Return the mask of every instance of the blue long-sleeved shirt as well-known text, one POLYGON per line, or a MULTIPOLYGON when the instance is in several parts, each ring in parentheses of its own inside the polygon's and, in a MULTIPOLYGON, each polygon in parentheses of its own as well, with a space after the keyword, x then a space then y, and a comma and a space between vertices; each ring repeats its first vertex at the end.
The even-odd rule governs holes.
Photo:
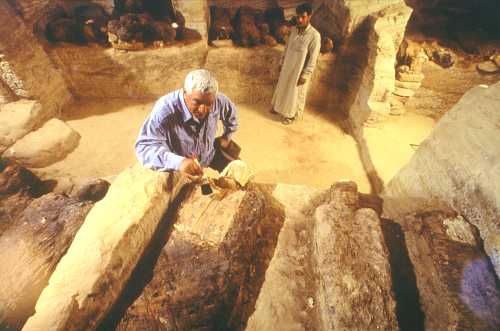
POLYGON ((212 109, 205 119, 200 122, 189 112, 183 97, 183 90, 179 89, 160 98, 155 104, 152 111, 143 124, 135 145, 136 156, 145 167, 160 171, 178 170, 183 158, 195 155, 202 166, 209 166, 214 156, 214 143, 217 127, 217 120, 221 119, 224 129, 223 136, 229 140, 238 127, 236 107, 223 93, 217 93, 212 109))

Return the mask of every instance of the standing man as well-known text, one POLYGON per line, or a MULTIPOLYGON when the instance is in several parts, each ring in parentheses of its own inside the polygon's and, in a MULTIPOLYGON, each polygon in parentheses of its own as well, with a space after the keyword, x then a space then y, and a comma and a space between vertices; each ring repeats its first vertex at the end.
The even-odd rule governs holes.
POLYGON ((304 109, 307 91, 312 74, 317 61, 321 45, 321 38, 319 32, 309 24, 312 14, 312 6, 308 3, 304 3, 296 7, 297 19, 297 26, 292 29, 282 58, 280 62, 281 69, 277 85, 272 100, 273 107, 270 113, 283 115, 283 124, 291 124, 297 117, 302 115, 304 109))
POLYGON ((227 148, 231 141, 231 137, 238 127, 236 108, 229 98, 218 92, 218 83, 212 72, 202 69, 189 72, 185 79, 184 88, 172 92, 160 98, 155 104, 151 113, 145 121, 135 144, 136 156, 145 167, 160 171, 179 171, 192 180, 200 179, 203 173, 203 168, 208 166, 221 172, 228 163, 214 143, 217 127, 217 121, 221 120, 224 130, 222 136, 217 139, 217 147, 227 148))

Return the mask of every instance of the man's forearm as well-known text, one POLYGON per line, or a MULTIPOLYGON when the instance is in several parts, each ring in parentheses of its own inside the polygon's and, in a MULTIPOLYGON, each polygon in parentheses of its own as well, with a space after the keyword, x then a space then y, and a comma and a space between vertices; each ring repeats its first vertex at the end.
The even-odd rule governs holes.
POLYGON ((163 146, 136 145, 136 155, 139 160, 144 166, 153 170, 162 171, 179 170, 181 162, 185 159, 181 156, 171 152, 163 146))

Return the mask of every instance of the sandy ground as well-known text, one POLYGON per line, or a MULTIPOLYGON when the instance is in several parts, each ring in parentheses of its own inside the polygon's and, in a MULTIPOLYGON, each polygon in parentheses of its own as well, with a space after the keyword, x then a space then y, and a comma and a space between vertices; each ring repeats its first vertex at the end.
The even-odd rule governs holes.
MULTIPOLYGON (((324 189, 340 179, 350 179, 358 183, 360 192, 369 193, 370 186, 359 157, 356 144, 352 137, 344 134, 335 123, 324 119, 320 109, 307 109, 303 119, 289 126, 282 125, 275 116, 268 113, 268 106, 258 105, 238 104, 240 128, 234 138, 243 148, 241 156, 255 172, 255 180, 259 182, 274 183, 301 184, 324 189)), ((79 147, 64 160, 49 167, 37 170, 45 178, 54 178, 65 176, 81 178, 98 177, 110 180, 122 170, 136 162, 133 149, 134 141, 145 118, 151 110, 153 101, 116 100, 88 100, 77 102, 65 112, 65 121, 82 135, 79 147)), ((430 132, 434 124, 433 119, 412 113, 390 118, 375 127, 364 129, 371 159, 380 177, 387 183, 394 175, 411 157, 414 152, 412 145, 418 145, 430 132)))

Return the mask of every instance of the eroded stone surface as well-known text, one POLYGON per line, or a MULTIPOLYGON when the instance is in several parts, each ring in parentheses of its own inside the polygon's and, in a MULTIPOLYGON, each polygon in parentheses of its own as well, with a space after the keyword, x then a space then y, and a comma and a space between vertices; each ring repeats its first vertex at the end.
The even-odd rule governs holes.
POLYGON ((444 207, 450 208, 462 215, 479 229, 481 237, 484 241, 485 250, 494 265, 497 275, 500 274, 500 150, 499 142, 500 132, 500 83, 488 87, 477 87, 467 92, 462 98, 437 124, 430 136, 422 142, 410 162, 392 179, 383 193, 384 205, 384 214, 387 218, 397 220, 409 213, 437 209, 444 207))
POLYGON ((373 209, 358 209, 357 187, 353 182, 335 183, 331 190, 331 201, 317 208, 315 214, 314 239, 314 255, 318 272, 318 286, 317 293, 321 324, 323 330, 369 330, 373 329, 398 330, 395 307, 396 305, 392 289, 388 251, 385 245, 379 218, 373 209))
POLYGON ((37 126, 41 124, 43 120, 42 107, 39 102, 32 100, 21 100, 9 103, 0 106, 0 154, 4 152, 9 147, 14 144, 17 140, 21 138, 31 131, 37 126))
POLYGON ((310 234, 311 225, 313 220, 312 215, 316 203, 315 199, 325 193, 320 190, 309 188, 304 186, 284 185, 280 184, 273 190, 273 197, 283 205, 285 213, 285 220, 279 234, 274 254, 265 275, 265 279, 255 306, 255 310, 248 321, 246 330, 314 330, 317 326, 317 320, 314 308, 317 301, 314 288, 313 271, 310 267, 310 251, 311 247, 310 234))
POLYGON ((61 260, 50 278, 49 283, 40 296, 35 307, 36 312, 24 325, 23 330, 48 330, 95 329, 118 297, 137 262, 149 243, 164 213, 183 185, 183 179, 169 173, 155 172, 137 165, 123 171, 114 181, 104 199, 95 204, 74 239, 67 253, 61 260))
POLYGON ((3 156, 16 161, 27 167, 37 168, 47 166, 63 159, 68 154, 76 148, 80 139, 80 135, 65 123, 58 119, 52 119, 47 122, 39 129, 28 134, 7 149, 3 156))
POLYGON ((20 219, 0 236, 0 263, 3 267, 0 276, 0 326, 20 329, 28 317, 34 313, 35 303, 50 277, 61 257, 65 254, 75 235, 93 204, 91 201, 81 202, 65 196, 50 193, 32 201, 22 213, 20 219))
POLYGON ((425 317, 425 328, 429 330, 463 329, 468 330, 496 330, 500 328, 500 290, 496 284, 494 271, 480 244, 480 239, 476 229, 462 217, 449 212, 432 212, 408 215, 402 222, 409 254, 415 271, 420 300, 425 317))
POLYGON ((18 164, 6 159, 0 160, 0 236, 8 228, 16 223, 24 209, 27 207, 33 198, 38 197, 44 192, 44 186, 41 180, 30 171, 22 167, 18 164))

